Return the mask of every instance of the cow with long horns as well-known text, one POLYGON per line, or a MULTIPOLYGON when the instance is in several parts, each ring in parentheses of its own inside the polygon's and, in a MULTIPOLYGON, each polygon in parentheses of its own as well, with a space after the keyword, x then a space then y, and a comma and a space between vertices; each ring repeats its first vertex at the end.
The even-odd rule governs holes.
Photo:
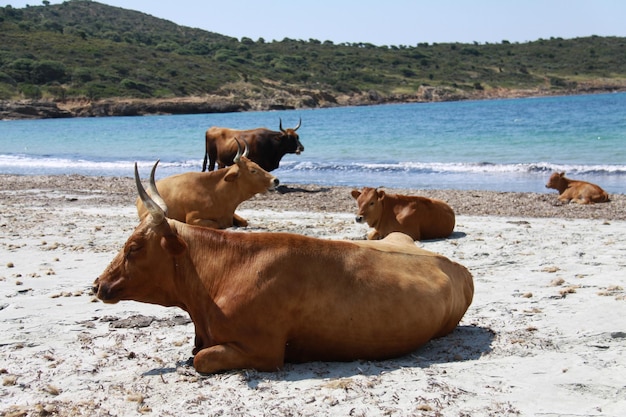
POLYGON ((179 307, 189 313, 195 328, 194 366, 197 371, 207 373, 236 369, 254 368, 260 371, 276 371, 286 362, 320 361, 380 360, 407 354, 434 338, 444 336, 454 330, 470 305, 474 292, 472 276, 465 267, 437 254, 418 248, 410 237, 401 233, 394 233, 379 241, 335 241, 283 233, 244 233, 193 226, 167 218, 168 209, 155 193, 151 199, 142 186, 135 165, 135 178, 140 198, 149 211, 108 267, 94 282, 94 291, 105 304, 128 300, 179 307))
MULTIPOLYGON (((248 225, 247 221, 235 213, 236 208, 243 202, 258 194, 273 190, 279 183, 278 179, 261 168, 247 158, 248 148, 246 143, 243 152, 239 141, 235 138, 233 142, 237 144, 238 151, 234 159, 234 164, 226 169, 210 172, 188 172, 164 178, 158 181, 153 187, 155 170, 158 163, 154 165, 150 176, 151 192, 153 196, 157 195, 156 188, 169 208, 168 217, 187 223, 221 229, 236 226, 244 227, 248 225)), ((140 219, 146 217, 149 211, 138 197, 136 204, 140 219)))

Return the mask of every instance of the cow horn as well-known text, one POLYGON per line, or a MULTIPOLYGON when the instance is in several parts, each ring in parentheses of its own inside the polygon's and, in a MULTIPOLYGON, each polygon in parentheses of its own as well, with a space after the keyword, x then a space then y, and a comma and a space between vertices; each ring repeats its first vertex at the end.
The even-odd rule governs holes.
POLYGON ((238 150, 234 158, 233 157, 233 161, 235 164, 239 163, 240 159, 242 155, 242 151, 241 144, 237 138, 236 137, 232 138, 235 140, 237 144, 238 150))
POLYGON ((242 139, 244 143, 244 151, 242 156, 247 158, 250 150, 248 142, 244 139, 242 139))
POLYGON ((148 195, 141 182, 138 171, 137 163, 135 163, 135 181, 137 188, 138 193, 141 200, 148 211, 151 215, 153 220, 153 224, 157 225, 162 223, 165 219, 165 210, 161 207, 148 195))
POLYGON ((279 118, 279 130, 284 133, 285 133, 285 131, 282 126, 282 120, 283 119, 279 118))
POLYGON ((156 186, 155 179, 155 172, 158 164, 161 160, 157 160, 154 165, 151 171, 148 190, 149 190, 151 195, 154 202, 158 204, 167 216, 167 210, 168 212, 167 206, 164 200, 161 196, 156 186))
POLYGON ((300 128, 301 124, 301 119, 300 117, 298 125, 296 127, 295 126, 293 130, 296 131, 300 128))

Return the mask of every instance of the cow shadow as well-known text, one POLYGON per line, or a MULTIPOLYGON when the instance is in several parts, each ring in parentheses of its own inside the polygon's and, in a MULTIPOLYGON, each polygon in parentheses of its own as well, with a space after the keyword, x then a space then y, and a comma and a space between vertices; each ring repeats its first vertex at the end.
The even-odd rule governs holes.
POLYGON ((454 240, 464 238, 468 235, 464 232, 454 231, 452 234, 444 238, 439 238, 422 240, 421 242, 437 242, 449 240, 454 240))
MULTIPOLYGON (((302 363, 286 363, 282 370, 274 372, 261 372, 254 370, 237 370, 222 372, 221 374, 240 375, 248 386, 253 389, 265 381, 300 381, 314 379, 337 379, 353 377, 357 375, 376 376, 402 368, 420 368, 425 369, 438 364, 476 360, 492 351, 492 344, 496 333, 490 328, 472 325, 460 325, 451 333, 443 337, 431 340, 423 346, 407 355, 392 359, 375 361, 325 362, 318 361, 302 363)), ((210 378, 214 375, 198 373, 193 367, 193 356, 185 360, 178 361, 175 367, 154 368, 143 373, 142 376, 159 376, 176 373, 191 376, 198 376, 202 378, 210 378)))
POLYGON ((322 187, 315 189, 309 189, 298 187, 291 187, 284 185, 280 185, 275 188, 275 192, 277 192, 280 194, 285 194, 298 192, 299 193, 308 193, 310 194, 315 193, 320 193, 327 192, 331 190, 329 187, 322 187))
POLYGON ((495 332, 489 328, 477 326, 464 325, 458 327, 451 333, 441 338, 432 340, 425 345, 409 354, 401 357, 387 360, 375 361, 329 362, 315 362, 296 364, 286 364, 283 370, 275 373, 263 372, 256 373, 256 377, 249 377, 248 385, 253 388, 259 383, 268 380, 297 381, 311 379, 336 379, 347 378, 358 375, 373 376, 403 368, 428 368, 433 365, 476 360, 492 351, 492 344, 495 337, 495 332))

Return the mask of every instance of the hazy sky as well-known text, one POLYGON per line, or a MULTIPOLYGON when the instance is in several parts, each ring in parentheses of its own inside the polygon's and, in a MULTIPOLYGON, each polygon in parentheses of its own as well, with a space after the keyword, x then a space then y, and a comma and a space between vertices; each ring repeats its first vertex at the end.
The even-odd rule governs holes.
MULTIPOLYGON (((503 40, 523 42, 554 37, 570 38, 594 35, 626 37, 626 0, 359 0, 309 0, 305 2, 296 0, 219 0, 100 0, 99 2, 122 8, 139 11, 180 24, 238 38, 247 37, 256 40, 261 37, 268 41, 287 38, 304 40, 315 39, 322 41, 329 40, 335 43, 350 42, 363 42, 378 45, 415 45, 421 42, 499 43, 503 40)), ((20 8, 28 5, 42 5, 42 0, 0 0, 0 5, 20 8)), ((63 0, 50 0, 51 4, 61 4, 63 0)))

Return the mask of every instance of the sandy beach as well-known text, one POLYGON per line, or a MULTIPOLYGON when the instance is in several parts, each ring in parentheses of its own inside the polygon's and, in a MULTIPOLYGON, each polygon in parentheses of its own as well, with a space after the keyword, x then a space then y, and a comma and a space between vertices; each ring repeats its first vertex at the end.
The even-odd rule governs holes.
MULTIPOLYGON (((448 336, 434 340, 409 355, 388 361, 320 362, 287 365, 282 371, 271 373, 243 370, 210 375, 199 375, 189 363, 195 330, 183 310, 130 302, 106 305, 94 299, 90 284, 109 263, 138 223, 134 203, 136 196, 132 179, 71 176, 48 177, 0 175, 0 416, 124 416, 129 415, 328 416, 624 416, 626 408, 626 195, 612 195, 609 203, 586 206, 558 204, 553 189, 543 194, 432 190, 389 190, 440 198, 449 203, 458 215, 454 234, 447 239, 415 243, 463 264, 473 273, 476 290, 473 303, 457 329, 448 336)), ((250 221, 249 232, 283 231, 333 239, 363 239, 369 228, 354 222, 356 205, 349 194, 350 188, 287 184, 276 192, 255 197, 241 205, 238 213, 250 221)))

